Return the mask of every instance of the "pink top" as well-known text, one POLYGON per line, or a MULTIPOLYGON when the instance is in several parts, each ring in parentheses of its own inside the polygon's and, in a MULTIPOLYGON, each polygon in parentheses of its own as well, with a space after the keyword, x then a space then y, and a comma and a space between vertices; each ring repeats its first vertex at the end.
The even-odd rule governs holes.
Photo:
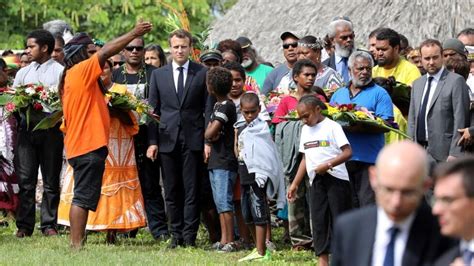
MULTIPOLYGON (((296 109, 298 102, 298 101, 294 96, 288 95, 281 100, 275 112, 271 122, 275 124, 277 124, 281 122, 286 121, 286 119, 280 118, 287 115, 292 111, 296 109)), ((326 102, 325 98, 319 94, 315 94, 316 98, 317 96, 321 101, 326 102)))

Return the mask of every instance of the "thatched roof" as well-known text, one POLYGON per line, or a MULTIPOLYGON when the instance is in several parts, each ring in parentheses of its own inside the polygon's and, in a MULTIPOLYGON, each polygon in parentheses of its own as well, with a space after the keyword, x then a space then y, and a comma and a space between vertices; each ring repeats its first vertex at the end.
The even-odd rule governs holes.
POLYGON ((365 47, 368 34, 377 27, 391 27, 408 38, 411 46, 416 46, 424 39, 429 37, 441 40, 454 37, 463 28, 474 26, 474 0, 356 0, 239 0, 227 13, 224 17, 214 23, 209 39, 214 42, 228 38, 234 39, 240 36, 246 36, 250 38, 260 55, 265 59, 271 62, 283 62, 281 43, 279 36, 285 31, 292 31, 301 36, 309 34, 322 38, 326 33, 327 26, 335 16, 349 16, 353 23, 356 36, 356 43, 365 47))

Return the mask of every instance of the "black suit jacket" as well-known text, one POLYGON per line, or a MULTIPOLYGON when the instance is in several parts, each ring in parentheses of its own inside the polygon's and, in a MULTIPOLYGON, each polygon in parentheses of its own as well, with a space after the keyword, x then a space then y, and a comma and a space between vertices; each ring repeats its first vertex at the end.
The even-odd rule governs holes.
POLYGON ((149 128, 149 145, 159 145, 159 152, 172 152, 177 142, 179 130, 184 134, 187 147, 193 151, 199 151, 203 150, 204 133, 204 113, 208 95, 206 84, 206 77, 207 69, 201 65, 190 61, 182 99, 178 99, 174 82, 172 64, 169 64, 153 71, 150 82, 149 103, 154 109, 154 113, 160 116, 160 123, 157 125, 152 123, 149 128))
MULTIPOLYGON (((335 227, 332 245, 332 265, 336 266, 341 265, 354 265, 358 266, 367 265, 371 265, 372 259, 372 252, 375 239, 377 216, 377 206, 370 206, 343 214, 337 219, 335 227)), ((410 230, 406 248, 402 260, 402 265, 410 266, 421 265, 429 265, 433 263, 437 257, 455 244, 453 240, 445 238, 440 235, 439 226, 435 217, 431 213, 431 209, 425 204, 421 204, 417 211, 416 215, 410 230)))
POLYGON ((442 255, 442 256, 437 259, 434 265, 437 266, 446 266, 451 264, 456 258, 461 257, 462 257, 462 255, 460 251, 460 247, 459 246, 455 246, 443 254, 442 255))

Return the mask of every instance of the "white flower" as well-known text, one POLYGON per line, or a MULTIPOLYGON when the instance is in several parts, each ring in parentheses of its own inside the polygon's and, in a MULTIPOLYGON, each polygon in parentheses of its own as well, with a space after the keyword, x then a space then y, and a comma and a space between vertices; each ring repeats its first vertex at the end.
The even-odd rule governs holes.
POLYGON ((58 91, 58 86, 56 85, 52 85, 54 86, 50 86, 48 89, 49 92, 57 93, 58 91))
POLYGON ((26 88, 25 92, 30 96, 34 95, 36 92, 34 88, 30 87, 26 88))

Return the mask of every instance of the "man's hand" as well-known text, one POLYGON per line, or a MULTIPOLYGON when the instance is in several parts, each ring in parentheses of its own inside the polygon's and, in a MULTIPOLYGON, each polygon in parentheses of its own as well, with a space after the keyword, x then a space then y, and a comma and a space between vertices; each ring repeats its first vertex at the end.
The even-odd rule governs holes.
POLYGON ((158 149, 158 145, 150 145, 147 150, 146 154, 147 158, 152 159, 150 160, 155 161, 157 159, 158 149))
POLYGON ((472 137, 469 132, 469 128, 465 128, 463 129, 458 129, 458 131, 461 135, 461 137, 458 142, 457 144, 460 145, 469 145, 472 141, 472 137))
POLYGON ((204 163, 208 163, 209 158, 211 151, 211 146, 209 144, 205 144, 204 147, 204 163))
POLYGON ((133 31, 134 36, 138 37, 143 35, 151 31, 152 29, 152 24, 149 22, 138 21, 133 31))
POLYGON ((296 199, 296 193, 298 189, 298 187, 292 184, 288 189, 287 194, 288 201, 291 203, 295 201, 296 199))

